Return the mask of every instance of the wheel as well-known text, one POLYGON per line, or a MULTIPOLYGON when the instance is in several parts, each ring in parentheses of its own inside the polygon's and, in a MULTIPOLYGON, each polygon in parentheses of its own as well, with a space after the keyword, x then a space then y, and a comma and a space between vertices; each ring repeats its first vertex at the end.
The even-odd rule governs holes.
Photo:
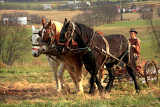
POLYGON ((158 69, 154 61, 147 61, 144 68, 144 72, 145 80, 148 85, 155 84, 157 84, 158 80, 158 69))

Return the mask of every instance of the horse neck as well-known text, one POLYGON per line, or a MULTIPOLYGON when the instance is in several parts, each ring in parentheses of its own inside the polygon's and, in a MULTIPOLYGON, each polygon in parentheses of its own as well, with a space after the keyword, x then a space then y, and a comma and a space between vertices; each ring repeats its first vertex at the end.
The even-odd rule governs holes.
POLYGON ((63 26, 63 24, 59 22, 55 21, 52 21, 52 25, 55 26, 54 31, 55 36, 55 40, 56 42, 59 41, 60 36, 60 32, 63 26))
POLYGON ((84 47, 88 44, 93 34, 93 30, 90 28, 82 24, 75 24, 77 25, 75 30, 76 36, 75 41, 77 42, 78 46, 83 48, 84 47))

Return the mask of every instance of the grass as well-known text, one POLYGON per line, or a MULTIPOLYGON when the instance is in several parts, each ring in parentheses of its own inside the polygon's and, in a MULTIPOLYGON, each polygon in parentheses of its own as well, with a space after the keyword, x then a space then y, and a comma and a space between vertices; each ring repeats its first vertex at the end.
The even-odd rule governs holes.
MULTIPOLYGON (((70 102, 71 101, 59 102, 54 102, 54 100, 42 102, 31 103, 30 101, 25 101, 21 103, 17 104, 14 105, 13 103, 12 107, 16 106, 15 107, 27 106, 25 105, 30 106, 35 106, 33 107, 47 106, 62 107, 66 106, 64 107, 71 107, 69 106, 76 107, 101 107, 99 106, 103 107, 110 106, 115 107, 119 106, 117 107, 132 106, 137 106, 135 107, 139 106, 143 107, 148 106, 158 106, 158 104, 160 104, 156 97, 151 95, 151 96, 150 95, 146 96, 136 97, 127 96, 123 98, 116 100, 111 101, 107 99, 103 100, 98 100, 84 101, 78 100, 81 98, 75 99, 74 100, 70 102), (152 102, 153 101, 155 102, 152 102)), ((8 106, 6 105, 10 106, 9 104, 5 104, 1 106, 8 106)))
MULTIPOLYGON (((148 25, 148 22, 147 24, 146 20, 133 20, 129 21, 125 21, 115 22, 111 24, 106 24, 99 27, 103 29, 104 28, 112 27, 110 28, 126 27, 124 28, 129 27, 143 27, 148 25)), ((158 21, 160 19, 155 19, 154 22, 158 21)))
MULTIPOLYGON (((113 88, 111 93, 107 93, 100 96, 97 90, 94 96, 89 94, 88 93, 88 82, 87 78, 83 78, 83 84, 85 93, 82 95, 78 95, 72 92, 76 91, 75 90, 75 87, 72 82, 70 82, 71 79, 66 71, 64 73, 64 78, 65 84, 69 85, 71 90, 68 93, 65 89, 61 92, 57 93, 55 89, 55 82, 53 78, 53 74, 50 70, 46 65, 36 66, 32 66, 32 64, 31 63, 28 67, 24 65, 25 66, 17 66, 6 68, 0 69, 0 105, 1 107, 5 106, 10 107, 8 106, 15 107, 24 107, 28 106, 35 107, 43 106, 64 107, 64 106, 68 107, 72 106, 73 107, 89 107, 87 106, 93 107, 97 107, 102 106, 100 107, 113 106, 118 107, 129 106, 139 106, 143 107, 150 106, 159 106, 160 104, 160 83, 156 86, 148 87, 147 85, 140 83, 141 88, 142 90, 139 94, 135 92, 134 88, 134 84, 125 83, 123 82, 119 84, 114 84, 113 88)), ((89 75, 86 76, 89 77, 89 75)), ((106 85, 105 83, 104 86, 106 85)))

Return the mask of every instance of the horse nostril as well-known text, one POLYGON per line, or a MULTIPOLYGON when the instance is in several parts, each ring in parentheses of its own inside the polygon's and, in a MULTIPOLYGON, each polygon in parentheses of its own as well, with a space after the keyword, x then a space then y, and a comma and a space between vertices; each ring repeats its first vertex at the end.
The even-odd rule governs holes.
POLYGON ((36 55, 36 53, 34 53, 34 58, 36 55))
POLYGON ((45 52, 45 49, 42 49, 43 52, 45 52))

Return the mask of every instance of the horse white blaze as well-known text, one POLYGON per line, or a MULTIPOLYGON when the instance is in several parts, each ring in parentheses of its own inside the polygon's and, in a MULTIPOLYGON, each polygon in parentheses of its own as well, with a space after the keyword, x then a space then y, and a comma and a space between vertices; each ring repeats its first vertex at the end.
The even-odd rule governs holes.
POLYGON ((35 28, 32 24, 32 38, 31 36, 32 44, 32 55, 35 57, 39 57, 40 55, 39 51, 39 47, 38 44, 39 44, 37 40, 39 38, 38 31, 39 33, 39 29, 35 29, 35 28))

